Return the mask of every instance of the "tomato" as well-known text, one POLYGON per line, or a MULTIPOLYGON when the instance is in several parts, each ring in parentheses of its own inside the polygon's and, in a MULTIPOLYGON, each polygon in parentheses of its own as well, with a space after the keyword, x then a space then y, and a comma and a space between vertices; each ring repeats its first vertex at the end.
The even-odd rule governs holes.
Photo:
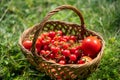
POLYGON ((63 64, 66 64, 65 60, 61 60, 60 59, 59 64, 65 65, 63 64))
POLYGON ((61 56, 60 59, 61 60, 65 60, 66 57, 65 56, 61 56))
POLYGON ((69 40, 70 38, 70 36, 63 36, 63 39, 69 40))
POLYGON ((51 50, 54 54, 58 53, 59 50, 60 52, 60 48, 59 47, 51 46, 50 50, 51 48, 51 50))
POLYGON ((79 50, 75 50, 74 55, 78 56, 76 57, 81 56, 81 54, 79 50))
POLYGON ((77 56, 74 54, 72 54, 69 56, 71 61, 76 61, 77 60, 77 56))
POLYGON ((70 51, 71 50, 66 50, 68 49, 64 50, 63 49, 62 54, 67 57, 71 54, 70 51))
POLYGON ((36 48, 41 48, 41 43, 37 38, 36 44, 36 48))
POLYGON ((74 36, 70 36, 70 40, 76 41, 76 37, 74 36))
POLYGON ((59 30, 58 32, 57 30, 57 35, 62 36, 63 34, 63 32, 59 30))
POLYGON ((69 48, 69 44, 68 43, 64 43, 63 45, 62 43, 62 48, 64 49, 68 49, 69 48))
POLYGON ((97 55, 101 48, 101 43, 99 39, 96 38, 98 37, 92 36, 88 36, 90 37, 86 37, 82 42, 82 46, 81 46, 84 53, 85 54, 93 58, 97 55))
POLYGON ((52 53, 48 55, 50 56, 49 57, 52 59, 56 58, 54 57, 56 56, 52 53))
POLYGON ((22 41, 24 42, 22 43, 25 49, 26 48, 28 50, 30 50, 32 46, 32 41, 30 40, 24 40, 26 41, 22 41))
POLYGON ((76 49, 75 47, 72 47, 70 50, 71 53, 75 53, 76 49))
MULTIPOLYGON (((100 51, 101 47, 101 42, 97 37, 93 36, 86 37, 84 40, 77 40, 77 37, 73 35, 63 35, 63 32, 61 31, 52 31, 48 32, 45 32, 43 33, 37 38, 36 43, 36 50, 38 54, 39 55, 43 56, 46 60, 52 60, 58 63, 59 64, 63 65, 66 64, 84 64, 84 63, 92 61, 92 58, 96 57, 97 53, 100 51)), ((27 40, 23 41, 23 46, 28 50, 30 50, 32 46, 32 41, 30 40, 27 40)))
POLYGON ((78 60, 78 64, 84 64, 84 63, 92 61, 92 58, 88 56, 84 56, 82 57, 80 58, 82 59, 78 60))
POLYGON ((78 60, 78 62, 76 63, 80 64, 84 64, 85 62, 85 60, 78 60))
POLYGON ((46 53, 45 50, 41 50, 39 54, 42 55, 44 55, 46 53))
POLYGON ((48 35, 49 37, 54 38, 56 34, 54 31, 50 31, 48 35))
POLYGON ((48 45, 44 45, 43 48, 45 50, 49 50, 49 46, 48 45))

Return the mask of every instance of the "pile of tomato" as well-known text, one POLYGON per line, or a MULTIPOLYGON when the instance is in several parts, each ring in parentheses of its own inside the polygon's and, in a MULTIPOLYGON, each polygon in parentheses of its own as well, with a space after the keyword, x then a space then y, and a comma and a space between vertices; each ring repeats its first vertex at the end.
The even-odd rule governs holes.
MULTIPOLYGON (((51 31, 47 32, 43 32, 37 39, 36 44, 36 50, 38 54, 39 55, 43 56, 46 60, 51 60, 55 61, 55 62, 63 65, 68 64, 83 64, 87 62, 89 62, 96 57, 99 52, 101 48, 101 43, 100 39, 99 39, 95 36, 89 36, 85 38, 82 40, 77 40, 77 37, 73 35, 64 35, 62 31, 51 31)), ((26 50, 31 50, 32 44, 32 40, 28 39, 26 40, 24 40, 23 43, 24 48, 28 49, 26 50)))

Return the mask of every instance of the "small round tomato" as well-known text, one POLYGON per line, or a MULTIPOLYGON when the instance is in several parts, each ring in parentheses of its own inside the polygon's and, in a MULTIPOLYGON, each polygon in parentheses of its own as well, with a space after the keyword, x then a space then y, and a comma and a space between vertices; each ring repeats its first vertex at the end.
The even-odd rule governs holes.
POLYGON ((41 44, 42 45, 40 41, 38 40, 40 39, 37 39, 36 44, 36 48, 41 48, 41 44))
POLYGON ((75 53, 76 49, 77 48, 73 47, 70 49, 70 51, 72 54, 75 53))
POLYGON ((68 49, 64 50, 63 49, 62 54, 67 57, 71 54, 70 51, 71 50, 66 50, 68 49))
POLYGON ((32 45, 32 41, 30 40, 24 40, 26 41, 22 41, 24 42, 22 43, 24 47, 25 48, 29 50, 31 49, 32 45))
POLYGON ((76 63, 80 64, 84 64, 85 62, 85 60, 78 60, 78 62, 76 63))
POLYGON ((70 36, 63 36, 63 39, 69 40, 70 36))
POLYGON ((77 56, 75 54, 71 54, 69 57, 71 61, 76 61, 77 60, 77 56))
POLYGON ((76 57, 81 56, 81 54, 79 50, 75 50, 74 55, 78 56, 76 57))
POLYGON ((54 54, 58 53, 59 50, 60 52, 60 48, 59 47, 51 46, 50 50, 51 48, 51 50, 54 54))
POLYGON ((42 55, 46 54, 45 50, 41 50, 39 54, 42 55))
POLYGON ((65 60, 67 58, 65 56, 61 56, 59 60, 65 60))
POLYGON ((59 64, 65 65, 63 64, 66 64, 65 60, 61 60, 60 59, 59 64))
POLYGON ((56 58, 54 57, 56 56, 52 53, 48 55, 50 56, 49 57, 52 59, 56 58))
POLYGON ((48 45, 44 45, 43 48, 45 50, 49 50, 49 46, 48 45))
POLYGON ((50 31, 48 35, 49 37, 54 38, 56 34, 54 31, 50 31))
POLYGON ((70 40, 76 41, 76 37, 74 36, 70 36, 70 40))
POLYGON ((62 36, 63 34, 63 32, 59 30, 58 32, 57 30, 57 35, 62 36))
POLYGON ((100 50, 101 48, 101 43, 99 39, 96 38, 98 37, 92 36, 88 36, 90 37, 86 37, 82 42, 82 46, 81 46, 84 53, 85 54, 86 54, 91 57, 94 58, 100 50))
POLYGON ((84 56, 82 57, 80 58, 82 59, 78 60, 78 64, 84 64, 84 63, 92 61, 92 58, 88 56, 84 56))
POLYGON ((68 43, 64 43, 63 45, 62 43, 62 48, 64 49, 68 49, 70 45, 68 43))

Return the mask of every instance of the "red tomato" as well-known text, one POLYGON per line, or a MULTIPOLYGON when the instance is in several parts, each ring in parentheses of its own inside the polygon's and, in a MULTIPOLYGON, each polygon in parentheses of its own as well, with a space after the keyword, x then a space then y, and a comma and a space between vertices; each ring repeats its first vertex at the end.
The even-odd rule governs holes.
POLYGON ((78 60, 78 62, 76 63, 80 64, 84 64, 86 62, 83 60, 78 60))
POLYGON ((54 54, 58 53, 59 50, 60 52, 60 48, 59 47, 51 46, 50 50, 51 48, 51 50, 54 54))
POLYGON ((76 49, 77 48, 73 47, 70 49, 70 51, 72 54, 75 53, 76 49))
POLYGON ((49 37, 54 38, 56 34, 54 31, 50 31, 48 35, 49 37))
POLYGON ((59 63, 60 64, 64 65, 66 63, 65 60, 60 60, 59 63))
POLYGON ((24 42, 22 43, 24 47, 25 48, 29 50, 31 49, 32 45, 32 41, 30 40, 24 40, 26 41, 22 41, 24 42))
POLYGON ((96 38, 98 37, 92 36, 88 36, 90 37, 86 37, 82 42, 82 46, 81 46, 84 53, 85 54, 93 58, 95 57, 100 50, 101 48, 101 43, 99 39, 96 38))
POLYGON ((68 49, 64 50, 63 49, 62 54, 67 57, 71 54, 70 51, 71 50, 66 50, 68 49))
POLYGON ((78 57, 79 56, 81 56, 81 54, 79 50, 75 50, 74 54, 78 57))
POLYGON ((37 38, 36 44, 36 48, 41 48, 41 43, 37 38))
POLYGON ((58 32, 57 30, 57 35, 62 36, 63 34, 63 32, 59 30, 58 32))
POLYGON ((56 58, 54 57, 56 56, 52 53, 48 55, 50 56, 49 57, 52 59, 56 58))
POLYGON ((71 54, 69 57, 71 61, 76 61, 77 60, 77 56, 75 54, 71 54))
POLYGON ((70 40, 76 41, 76 37, 74 36, 70 36, 70 40))
POLYGON ((42 55, 44 55, 46 53, 45 50, 41 50, 39 54, 42 55))
POLYGON ((62 43, 62 48, 64 49, 68 49, 69 48, 69 44, 68 43, 64 43, 63 45, 62 43))
POLYGON ((78 64, 84 64, 84 63, 92 61, 92 58, 88 56, 84 56, 82 57, 80 58, 82 59, 78 60, 78 64))

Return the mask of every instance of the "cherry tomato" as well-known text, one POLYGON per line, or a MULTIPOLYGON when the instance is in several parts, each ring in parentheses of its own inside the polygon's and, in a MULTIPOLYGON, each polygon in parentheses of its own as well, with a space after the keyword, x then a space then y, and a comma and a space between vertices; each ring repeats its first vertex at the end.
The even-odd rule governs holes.
POLYGON ((51 50, 54 54, 58 53, 59 50, 60 52, 60 48, 59 47, 51 46, 50 50, 51 48, 51 50))
POLYGON ((52 59, 56 58, 54 57, 56 56, 52 53, 48 55, 50 56, 49 57, 52 59))
POLYGON ((76 49, 77 48, 73 47, 70 49, 70 51, 72 54, 75 53, 76 49))
POLYGON ((40 39, 37 39, 36 44, 36 48, 41 48, 41 44, 42 45, 40 41, 38 40, 40 39))
POLYGON ((61 60, 60 59, 59 64, 65 65, 63 64, 66 64, 65 60, 61 60))
POLYGON ((41 50, 39 54, 42 55, 46 54, 45 50, 41 50))
POLYGON ((32 41, 30 40, 24 40, 26 41, 22 41, 24 42, 22 43, 25 49, 26 48, 28 50, 30 50, 32 46, 32 41))
POLYGON ((48 35, 49 37, 54 38, 56 34, 54 31, 50 31, 48 35))
POLYGON ((92 61, 92 58, 88 56, 84 56, 82 57, 80 58, 82 59, 78 60, 78 64, 84 64, 84 63, 92 61))
POLYGON ((67 57, 71 54, 70 51, 71 50, 66 50, 68 49, 64 50, 63 49, 62 54, 67 57))
POLYGON ((81 54, 79 50, 75 50, 74 55, 78 56, 76 57, 81 56, 81 54))
POLYGON ((62 36, 63 34, 63 32, 59 30, 58 32, 57 30, 57 35, 62 36))
POLYGON ((69 57, 71 61, 76 61, 77 60, 77 56, 75 54, 71 54, 69 57))
POLYGON ((74 36, 70 36, 70 40, 76 41, 76 37, 74 36))
POLYGON ((84 64, 85 62, 85 60, 78 60, 78 62, 76 63, 80 64, 84 64))

